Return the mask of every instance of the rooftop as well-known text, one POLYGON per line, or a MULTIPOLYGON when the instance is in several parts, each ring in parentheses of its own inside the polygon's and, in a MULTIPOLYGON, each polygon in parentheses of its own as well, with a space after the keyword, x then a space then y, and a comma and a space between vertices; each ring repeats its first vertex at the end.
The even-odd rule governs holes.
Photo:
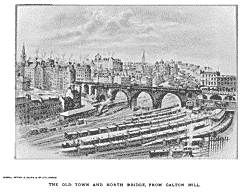
POLYGON ((80 113, 85 112, 96 108, 94 107, 90 104, 86 103, 84 107, 68 111, 64 112, 59 115, 64 116, 70 116, 80 113))

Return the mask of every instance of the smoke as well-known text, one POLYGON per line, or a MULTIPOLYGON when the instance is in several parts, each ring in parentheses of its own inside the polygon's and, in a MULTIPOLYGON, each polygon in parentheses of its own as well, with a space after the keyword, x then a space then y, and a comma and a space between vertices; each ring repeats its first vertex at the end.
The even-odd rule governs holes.
POLYGON ((71 57, 70 55, 69 59, 70 61, 73 56, 73 54, 71 54, 71 57))

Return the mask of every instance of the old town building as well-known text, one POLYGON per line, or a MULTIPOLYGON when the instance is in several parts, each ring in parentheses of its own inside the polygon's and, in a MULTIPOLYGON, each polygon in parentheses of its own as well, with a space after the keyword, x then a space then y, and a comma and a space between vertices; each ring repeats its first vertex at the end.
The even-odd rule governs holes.
POLYGON ((113 70, 117 72, 122 71, 123 67, 123 64, 121 60, 120 59, 116 59, 112 57, 107 58, 103 58, 99 53, 95 56, 95 60, 94 58, 93 62, 96 66, 96 69, 99 70, 113 70))
POLYGON ((141 85, 146 86, 152 86, 152 77, 144 75, 143 75, 140 80, 141 80, 141 85))
POLYGON ((16 103, 15 107, 16 113, 15 112, 16 119, 16 123, 19 124, 32 124, 40 120, 43 120, 57 115, 61 113, 62 111, 62 106, 61 102, 58 97, 50 98, 44 98, 40 97, 39 99, 31 99, 31 95, 27 95, 24 97, 20 97, 16 98, 16 103))
POLYGON ((113 71, 111 70, 107 70, 107 69, 105 70, 97 71, 97 69, 94 73, 93 80, 93 82, 98 83, 96 82, 101 83, 110 83, 110 84, 114 83, 114 78, 115 76, 113 71))
POLYGON ((154 72, 159 72, 163 74, 163 75, 167 77, 175 75, 177 75, 179 71, 178 62, 173 61, 173 60, 170 62, 167 61, 165 62, 161 59, 159 62, 157 61, 154 66, 154 72))
POLYGON ((230 75, 224 75, 217 77, 217 87, 218 91, 235 92, 236 92, 237 88, 237 80, 236 76, 230 75))
POLYGON ((75 68, 76 72, 76 81, 79 82, 90 82, 91 80, 91 66, 84 63, 82 64, 77 64, 75 68))
POLYGON ((220 72, 216 71, 209 71, 201 70, 200 73, 200 82, 201 87, 209 89, 213 89, 216 90, 217 88, 217 77, 221 76, 220 75, 220 72))
POLYGON ((30 90, 30 81, 29 79, 24 77, 20 75, 19 74, 16 78, 16 90, 17 92, 26 91, 30 90))

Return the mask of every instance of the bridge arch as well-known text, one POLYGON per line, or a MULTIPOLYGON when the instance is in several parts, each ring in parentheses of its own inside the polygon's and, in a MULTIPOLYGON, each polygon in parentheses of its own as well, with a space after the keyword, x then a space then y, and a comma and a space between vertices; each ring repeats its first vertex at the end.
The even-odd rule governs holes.
POLYGON ((210 100, 222 100, 222 97, 220 95, 216 94, 214 96, 213 94, 210 98, 210 100))
POLYGON ((225 101, 236 101, 236 98, 234 96, 228 95, 224 97, 226 98, 222 99, 225 101))
POLYGON ((166 107, 173 104, 179 104, 181 107, 182 103, 182 99, 180 95, 176 93, 168 92, 166 92, 166 93, 162 95, 157 103, 158 103, 158 106, 156 106, 157 108, 166 107), (169 103, 167 103, 166 104, 165 99, 171 99, 169 103), (173 99, 170 98, 172 97, 173 99))
POLYGON ((138 102, 138 98, 141 93, 145 93, 150 96, 152 103, 152 107, 155 108, 156 103, 155 98, 152 93, 147 91, 141 90, 136 92, 131 96, 130 104, 131 108, 136 107, 138 102))
POLYGON ((115 100, 116 97, 119 92, 124 93, 127 99, 128 104, 130 101, 129 93, 127 92, 123 89, 114 89, 116 90, 111 90, 111 99, 112 101, 115 100))

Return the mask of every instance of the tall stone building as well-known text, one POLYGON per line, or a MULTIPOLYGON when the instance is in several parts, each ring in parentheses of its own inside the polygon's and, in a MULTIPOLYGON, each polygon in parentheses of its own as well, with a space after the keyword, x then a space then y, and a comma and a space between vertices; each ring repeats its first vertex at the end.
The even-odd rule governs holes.
POLYGON ((77 64, 75 68, 76 74, 76 81, 79 82, 90 82, 91 80, 91 66, 84 63, 82 64, 77 64))
POLYGON ((32 99, 30 95, 26 95, 25 97, 20 97, 16 98, 16 103, 15 107, 16 113, 15 112, 16 118, 16 123, 19 124, 31 124, 37 122, 37 121, 46 119, 50 117, 55 116, 59 114, 63 111, 62 106, 62 104, 59 98, 57 97, 50 98, 46 98, 32 99))
POLYGON ((99 70, 113 70, 117 72, 122 71, 123 67, 123 63, 120 59, 116 59, 112 57, 107 58, 103 58, 99 53, 95 56, 95 60, 94 58, 93 63, 96 65, 96 69, 99 70))
POLYGON ((220 75, 220 72, 218 71, 212 71, 208 70, 210 71, 201 70, 200 73, 200 83, 201 87, 212 89, 216 90, 217 88, 217 79, 220 75))

